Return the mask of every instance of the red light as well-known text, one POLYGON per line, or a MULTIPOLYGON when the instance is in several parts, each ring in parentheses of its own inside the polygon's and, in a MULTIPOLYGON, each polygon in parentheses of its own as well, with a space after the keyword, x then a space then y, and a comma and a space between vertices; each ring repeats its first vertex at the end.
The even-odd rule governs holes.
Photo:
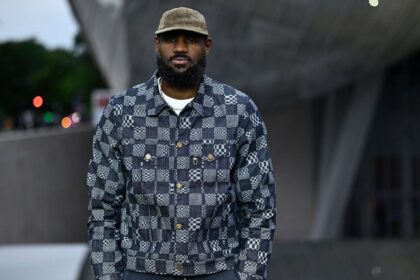
POLYGON ((69 117, 65 117, 61 120, 61 124, 63 128, 69 128, 71 126, 72 122, 72 121, 69 117))
POLYGON ((40 108, 43 104, 43 98, 41 96, 37 96, 33 98, 33 106, 36 108, 40 108))

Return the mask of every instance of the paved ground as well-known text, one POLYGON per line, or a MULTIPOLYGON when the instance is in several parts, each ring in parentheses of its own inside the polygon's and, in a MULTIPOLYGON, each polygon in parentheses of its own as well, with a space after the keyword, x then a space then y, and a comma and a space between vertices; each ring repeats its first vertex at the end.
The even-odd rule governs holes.
POLYGON ((88 247, 86 244, 54 245, 49 245, 44 244, 40 245, 28 245, 6 246, 0 246, 0 279, 9 280, 74 280, 78 279, 85 257, 88 251, 88 247))

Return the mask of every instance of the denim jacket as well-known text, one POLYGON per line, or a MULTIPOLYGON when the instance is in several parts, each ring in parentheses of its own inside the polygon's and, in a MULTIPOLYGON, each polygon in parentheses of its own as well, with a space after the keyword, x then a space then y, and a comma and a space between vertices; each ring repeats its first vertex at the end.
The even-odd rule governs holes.
POLYGON ((89 163, 87 179, 89 198, 89 212, 88 231, 91 250, 91 261, 96 279, 120 279, 124 270, 161 274, 187 276, 209 274, 228 269, 235 269, 240 280, 264 280, 267 276, 267 265, 271 253, 275 222, 275 186, 271 161, 268 148, 266 127, 256 106, 247 95, 235 89, 204 76, 196 96, 183 110, 178 117, 166 103, 159 93, 156 73, 151 79, 111 98, 95 131, 93 139, 93 153, 89 163))

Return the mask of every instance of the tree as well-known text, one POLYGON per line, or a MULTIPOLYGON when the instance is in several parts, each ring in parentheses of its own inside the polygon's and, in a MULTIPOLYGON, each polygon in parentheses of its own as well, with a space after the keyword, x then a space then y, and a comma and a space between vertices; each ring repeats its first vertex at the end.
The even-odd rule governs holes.
POLYGON ((28 40, 20 42, 8 42, 0 44, 0 80, 2 84, 0 92, 0 120, 10 115, 17 123, 22 112, 32 109, 32 100, 34 96, 40 95, 46 100, 41 110, 49 110, 61 115, 70 114, 74 108, 75 103, 80 103, 89 109, 90 95, 93 89, 105 87, 105 83, 91 59, 87 47, 81 48, 84 44, 79 34, 75 46, 75 51, 61 50, 63 49, 49 50, 34 40, 28 40))

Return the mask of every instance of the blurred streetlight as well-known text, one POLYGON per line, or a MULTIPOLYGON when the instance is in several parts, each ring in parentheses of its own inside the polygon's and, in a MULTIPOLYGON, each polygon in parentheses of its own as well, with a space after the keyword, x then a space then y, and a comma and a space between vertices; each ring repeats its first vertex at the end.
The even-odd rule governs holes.
POLYGON ((50 124, 54 122, 54 114, 51 112, 45 112, 43 115, 43 121, 48 124, 50 124))
POLYGON ((42 97, 40 96, 36 96, 34 97, 32 102, 34 107, 36 108, 40 108, 43 104, 43 102, 44 102, 42 97))
POLYGON ((71 117, 72 122, 77 124, 78 123, 80 122, 81 118, 80 113, 76 112, 72 114, 71 117))
POLYGON ((72 125, 72 121, 71 118, 67 117, 64 117, 61 121, 61 126, 64 128, 68 128, 72 125))

